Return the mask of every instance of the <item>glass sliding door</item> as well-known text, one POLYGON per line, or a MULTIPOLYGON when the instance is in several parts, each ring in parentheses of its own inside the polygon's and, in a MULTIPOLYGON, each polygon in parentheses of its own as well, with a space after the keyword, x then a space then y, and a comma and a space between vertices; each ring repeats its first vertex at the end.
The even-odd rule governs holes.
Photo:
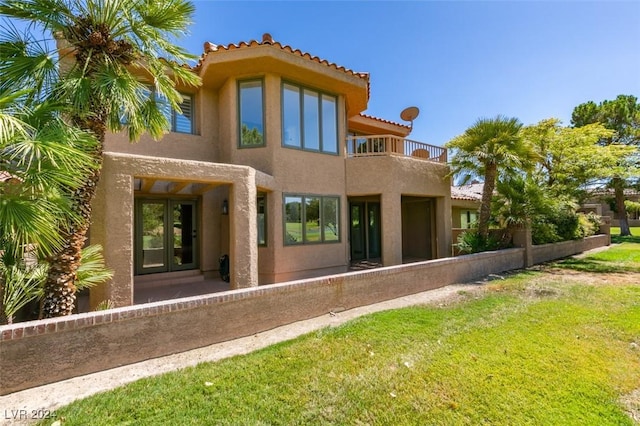
POLYGON ((166 225, 166 213, 165 202, 148 201, 139 204, 137 211, 138 215, 138 251, 138 262, 139 269, 148 273, 155 272, 164 272, 167 268, 166 225))
POLYGON ((369 202, 367 205, 367 223, 368 227, 367 231, 368 247, 368 258, 381 258, 381 232, 380 209, 380 204, 376 202, 369 202))
POLYGON ((171 201, 171 205, 173 217, 173 248, 172 270, 176 270, 191 269, 195 268, 196 228, 196 209, 195 201, 171 201))
POLYGON ((166 199, 152 200, 140 199, 136 200, 135 221, 136 227, 135 256, 136 274, 143 274, 192 269, 197 268, 197 204, 195 200, 176 200, 166 199))
POLYGON ((380 202, 361 201, 363 202, 350 202, 350 231, 351 261, 356 261, 368 259, 377 259, 381 257, 381 231, 380 202))
POLYGON ((356 261, 366 259, 365 241, 366 237, 364 224, 365 220, 364 209, 364 203, 350 203, 350 235, 351 261, 356 261))

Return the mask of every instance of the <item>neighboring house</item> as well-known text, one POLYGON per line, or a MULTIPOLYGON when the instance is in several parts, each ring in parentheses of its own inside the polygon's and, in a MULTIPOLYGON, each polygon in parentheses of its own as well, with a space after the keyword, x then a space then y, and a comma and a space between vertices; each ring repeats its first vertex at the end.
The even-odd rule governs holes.
MULTIPOLYGON (((613 189, 604 189, 593 193, 589 199, 584 203, 581 206, 580 210, 584 212, 593 212, 601 216, 607 216, 611 217, 611 226, 619 226, 619 218, 618 213, 613 211, 615 207, 615 195, 613 189)), ((630 188, 624 190, 625 199, 636 203, 640 203, 640 191, 630 188)), ((640 226, 640 212, 634 211, 627 211, 627 215, 630 226, 640 226)))
POLYGON ((368 259, 385 265, 450 256, 452 238, 450 184, 445 148, 407 140, 410 126, 364 115, 369 98, 369 75, 353 71, 273 41, 268 33, 260 40, 222 46, 206 43, 200 61, 192 70, 201 76, 203 85, 197 89, 185 88, 181 114, 171 113, 172 129, 159 143, 146 136, 138 143, 130 144, 125 133, 107 135, 104 166, 94 206, 90 240, 103 245, 107 264, 116 272, 111 282, 91 290, 91 305, 110 298, 116 306, 132 305, 136 282, 152 274, 162 277, 189 275, 217 276, 220 256, 230 255, 230 289, 347 271, 351 263, 368 259))
POLYGON ((453 256, 461 254, 457 248, 458 239, 460 235, 470 228, 474 228, 478 219, 480 205, 482 199, 483 183, 474 183, 466 185, 456 186, 451 186, 451 203, 452 225, 452 247, 451 252, 453 256))
POLYGON ((483 183, 473 183, 471 184, 451 187, 452 221, 452 227, 455 229, 467 229, 473 227, 478 218, 478 213, 482 199, 483 183))

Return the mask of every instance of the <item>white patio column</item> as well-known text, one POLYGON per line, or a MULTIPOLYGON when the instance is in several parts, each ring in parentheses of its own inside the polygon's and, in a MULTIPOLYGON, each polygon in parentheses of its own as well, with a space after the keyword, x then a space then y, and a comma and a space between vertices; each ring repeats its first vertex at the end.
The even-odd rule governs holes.
POLYGON ((93 310, 98 304, 109 299, 115 307, 129 306, 133 305, 134 280, 134 257, 133 253, 134 241, 134 213, 133 176, 126 174, 118 174, 113 162, 106 158, 93 206, 92 224, 90 232, 90 243, 102 245, 106 266, 114 271, 113 279, 90 290, 90 305, 93 310))
POLYGON ((247 173, 243 179, 235 180, 230 189, 229 207, 230 211, 230 283, 232 289, 258 286, 258 256, 257 233, 257 220, 255 170, 247 168, 247 173))
POLYGON ((389 266, 402 264, 402 217, 401 194, 397 193, 381 193, 381 200, 382 236, 382 262, 384 266, 389 266))

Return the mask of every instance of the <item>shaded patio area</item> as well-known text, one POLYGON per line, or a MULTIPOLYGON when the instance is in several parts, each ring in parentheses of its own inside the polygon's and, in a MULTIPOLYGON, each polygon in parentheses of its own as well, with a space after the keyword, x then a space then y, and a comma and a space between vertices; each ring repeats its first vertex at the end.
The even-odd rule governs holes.
POLYGON ((230 290, 230 284, 220 279, 206 279, 194 280, 196 281, 178 283, 174 284, 168 283, 151 287, 136 288, 134 291, 134 304, 140 304, 173 299, 202 295, 230 290))

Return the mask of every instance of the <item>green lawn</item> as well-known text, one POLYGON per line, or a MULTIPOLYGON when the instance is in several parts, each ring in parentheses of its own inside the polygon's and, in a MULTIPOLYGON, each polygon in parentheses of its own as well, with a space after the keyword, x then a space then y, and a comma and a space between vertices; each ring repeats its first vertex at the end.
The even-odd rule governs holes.
POLYGON ((620 227, 611 227, 611 234, 613 243, 628 242, 640 243, 640 227, 632 227, 630 228, 632 236, 630 237, 620 237, 620 227))
POLYGON ((633 425, 619 398, 640 387, 640 288, 637 271, 640 266, 640 244, 624 243, 584 259, 607 267, 586 268, 597 273, 576 273, 569 262, 538 272, 529 271, 492 282, 479 291, 459 294, 459 300, 439 306, 423 306, 383 312, 365 316, 339 327, 326 329, 249 354, 139 381, 119 389, 79 401, 57 412, 62 425, 156 424, 272 424, 479 425, 633 425))

